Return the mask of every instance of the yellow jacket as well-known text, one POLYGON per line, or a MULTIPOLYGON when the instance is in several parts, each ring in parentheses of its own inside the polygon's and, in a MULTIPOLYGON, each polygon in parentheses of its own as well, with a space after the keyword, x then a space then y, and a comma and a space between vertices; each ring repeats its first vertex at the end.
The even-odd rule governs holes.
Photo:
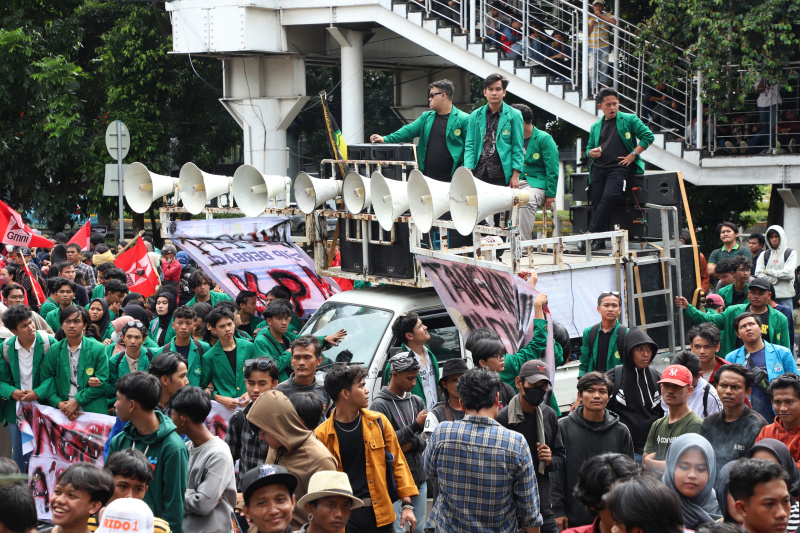
MULTIPOLYGON (((400 497, 411 497, 419 494, 390 421, 382 414, 362 408, 362 428, 365 444, 365 454, 367 462, 366 475, 369 485, 370 495, 376 517, 376 525, 380 527, 393 523, 396 518, 386 482, 386 465, 385 448, 394 455, 394 476, 400 497), (378 421, 380 417, 383 427, 383 436, 378 421)), ((333 455, 337 462, 339 471, 343 471, 338 441, 334 425, 335 409, 328 419, 315 430, 317 438, 333 455)))

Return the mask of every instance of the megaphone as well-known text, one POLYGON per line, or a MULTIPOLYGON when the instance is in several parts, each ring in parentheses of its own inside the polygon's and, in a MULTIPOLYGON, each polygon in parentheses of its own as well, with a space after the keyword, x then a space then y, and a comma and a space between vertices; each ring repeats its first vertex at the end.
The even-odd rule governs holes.
POLYGON ((386 231, 390 231, 396 219, 408 210, 409 206, 409 201, 407 195, 407 184, 400 181, 385 178, 379 171, 375 171, 371 176, 371 194, 373 202, 373 209, 380 225, 386 231))
POLYGON ((454 174, 449 191, 450 209, 454 224, 458 232, 464 236, 470 235, 478 222, 493 214, 508 210, 514 205, 515 199, 519 199, 519 203, 528 203, 531 194, 510 187, 491 185, 474 178, 471 171, 464 167, 459 167, 454 174))
POLYGON ((201 171, 194 163, 188 162, 182 166, 179 174, 181 202, 190 214, 199 214, 210 200, 216 197, 229 192, 232 177, 211 174, 201 171))
POLYGON ((295 176, 294 188, 295 200, 299 209, 306 214, 310 214, 318 207, 342 194, 343 184, 342 180, 313 178, 304 172, 300 172, 295 176))
POLYGON ((371 185, 370 179, 357 173, 356 171, 350 171, 343 180, 342 195, 347 211, 353 214, 358 214, 369 207, 371 203, 371 195, 370 191, 371 185))
POLYGON ((417 169, 413 169, 409 174, 407 185, 407 196, 409 200, 411 214, 413 222, 421 232, 426 233, 430 231, 434 221, 440 217, 450 209, 449 196, 450 184, 432 179, 425 176, 417 169))
POLYGON ((175 186, 178 182, 178 178, 151 173, 142 163, 136 162, 130 165, 126 171, 124 177, 124 194, 128 202, 130 208, 137 213, 143 213, 147 211, 154 200, 161 196, 171 194, 174 190, 175 186))
POLYGON ((284 176, 262 174, 257 168, 251 165, 242 165, 235 171, 232 181, 233 196, 236 203, 246 215, 252 217, 259 216, 267 207, 271 199, 276 198, 286 191, 287 184, 291 184, 291 178, 284 176))

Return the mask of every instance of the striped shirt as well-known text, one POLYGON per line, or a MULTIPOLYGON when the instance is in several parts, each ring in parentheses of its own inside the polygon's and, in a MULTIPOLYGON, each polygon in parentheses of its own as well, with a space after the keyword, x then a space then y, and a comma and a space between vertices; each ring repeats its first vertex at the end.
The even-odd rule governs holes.
POLYGON ((431 436, 423 456, 424 467, 429 478, 437 478, 440 494, 424 527, 451 533, 473 532, 518 533, 520 528, 540 526, 543 522, 540 512, 539 496, 530 449, 522 434, 504 428, 493 419, 474 415, 468 415, 458 422, 441 422, 431 436))
POLYGON ((589 36, 588 43, 590 48, 596 49, 611 45, 610 36, 611 25, 607 22, 594 15, 590 14, 591 21, 595 22, 594 26, 589 36))

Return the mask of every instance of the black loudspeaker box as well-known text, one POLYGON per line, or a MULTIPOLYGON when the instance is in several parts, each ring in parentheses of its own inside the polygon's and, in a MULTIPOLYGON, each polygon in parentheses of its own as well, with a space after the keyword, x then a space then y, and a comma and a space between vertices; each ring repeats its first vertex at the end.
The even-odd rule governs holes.
POLYGON ((410 250, 410 237, 408 223, 394 223, 394 241, 391 241, 391 232, 382 230, 377 222, 372 222, 372 240, 385 240, 388 244, 380 244, 370 243, 369 248, 370 263, 368 268, 369 274, 394 278, 414 278, 414 257, 410 250))
POLYGON ((584 233, 588 231, 588 227, 591 216, 591 206, 581 205, 583 206, 570 206, 570 220, 572 224, 572 234, 576 235, 580 233, 584 233))
POLYGON ((345 237, 355 238, 360 221, 347 219, 340 219, 341 228, 340 233, 341 271, 363 274, 363 251, 361 242, 349 242, 345 237))
MULTIPOLYGON (((377 143, 375 144, 356 144, 348 146, 348 158, 355 160, 411 162, 415 160, 414 146, 411 144, 395 144, 377 143)), ((401 181, 403 178, 403 166, 399 165, 382 165, 381 171, 385 178, 401 181)), ((359 168, 359 172, 365 176, 366 170, 359 168)), ((413 167, 406 167, 408 173, 413 167)))
POLYGON ((571 179, 572 177, 573 192, 572 201, 588 202, 589 200, 588 190, 589 182, 589 173, 581 173, 579 174, 572 174, 571 179))
MULTIPOLYGON (((642 207, 646 203, 668 206, 683 204, 677 172, 657 172, 657 173, 633 174, 627 184, 625 196, 620 199, 620 204, 635 205, 637 201, 642 207)), ((573 201, 588 202, 589 198, 588 190, 589 182, 589 173, 580 173, 571 175, 573 201)))

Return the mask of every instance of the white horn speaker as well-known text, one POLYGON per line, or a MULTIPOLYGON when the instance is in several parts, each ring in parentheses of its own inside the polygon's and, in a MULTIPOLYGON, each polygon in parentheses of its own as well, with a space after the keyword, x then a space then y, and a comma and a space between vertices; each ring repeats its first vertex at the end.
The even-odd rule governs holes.
POLYGON ((304 172, 300 172, 295 176, 294 188, 295 200, 299 209, 305 214, 309 214, 329 200, 334 199, 342 194, 343 184, 342 180, 313 178, 304 172))
POLYGON ((179 174, 181 196, 181 200, 185 208, 192 214, 199 214, 210 200, 216 197, 229 192, 232 177, 227 176, 215 175, 201 171, 194 163, 189 162, 183 165, 179 174))
POLYGON ((152 173, 142 163, 136 162, 130 165, 124 174, 124 194, 131 209, 137 213, 143 213, 147 211, 154 200, 161 196, 168 195, 173 192, 179 179, 152 173))
POLYGON ((439 181, 426 177, 417 169, 413 169, 409 174, 407 185, 407 191, 412 219, 417 228, 424 233, 429 232, 434 222, 450 209, 449 196, 450 183, 439 181))
POLYGON ((520 203, 527 203, 530 198, 529 193, 505 186, 499 186, 487 184, 473 177, 472 173, 465 167, 460 167, 453 175, 449 193, 451 216, 458 232, 464 236, 470 235, 478 222, 493 214, 511 209, 514 204, 515 198, 519 198, 520 203))
POLYGON ((370 191, 371 187, 370 179, 351 170, 345 177, 343 182, 342 195, 347 211, 353 214, 358 214, 369 207, 371 203, 371 195, 370 191))
POLYGON ((407 195, 407 186, 405 182, 385 178, 380 172, 376 171, 371 174, 371 194, 373 202, 373 209, 380 225, 386 231, 390 231, 396 219, 407 211, 409 207, 409 201, 407 195))
POLYGON ((277 198, 286 191, 287 185, 291 185, 291 180, 288 176, 270 175, 263 174, 254 166, 245 164, 238 167, 232 179, 233 196, 237 206, 249 217, 255 217, 263 213, 271 200, 275 197, 277 205, 277 198))

